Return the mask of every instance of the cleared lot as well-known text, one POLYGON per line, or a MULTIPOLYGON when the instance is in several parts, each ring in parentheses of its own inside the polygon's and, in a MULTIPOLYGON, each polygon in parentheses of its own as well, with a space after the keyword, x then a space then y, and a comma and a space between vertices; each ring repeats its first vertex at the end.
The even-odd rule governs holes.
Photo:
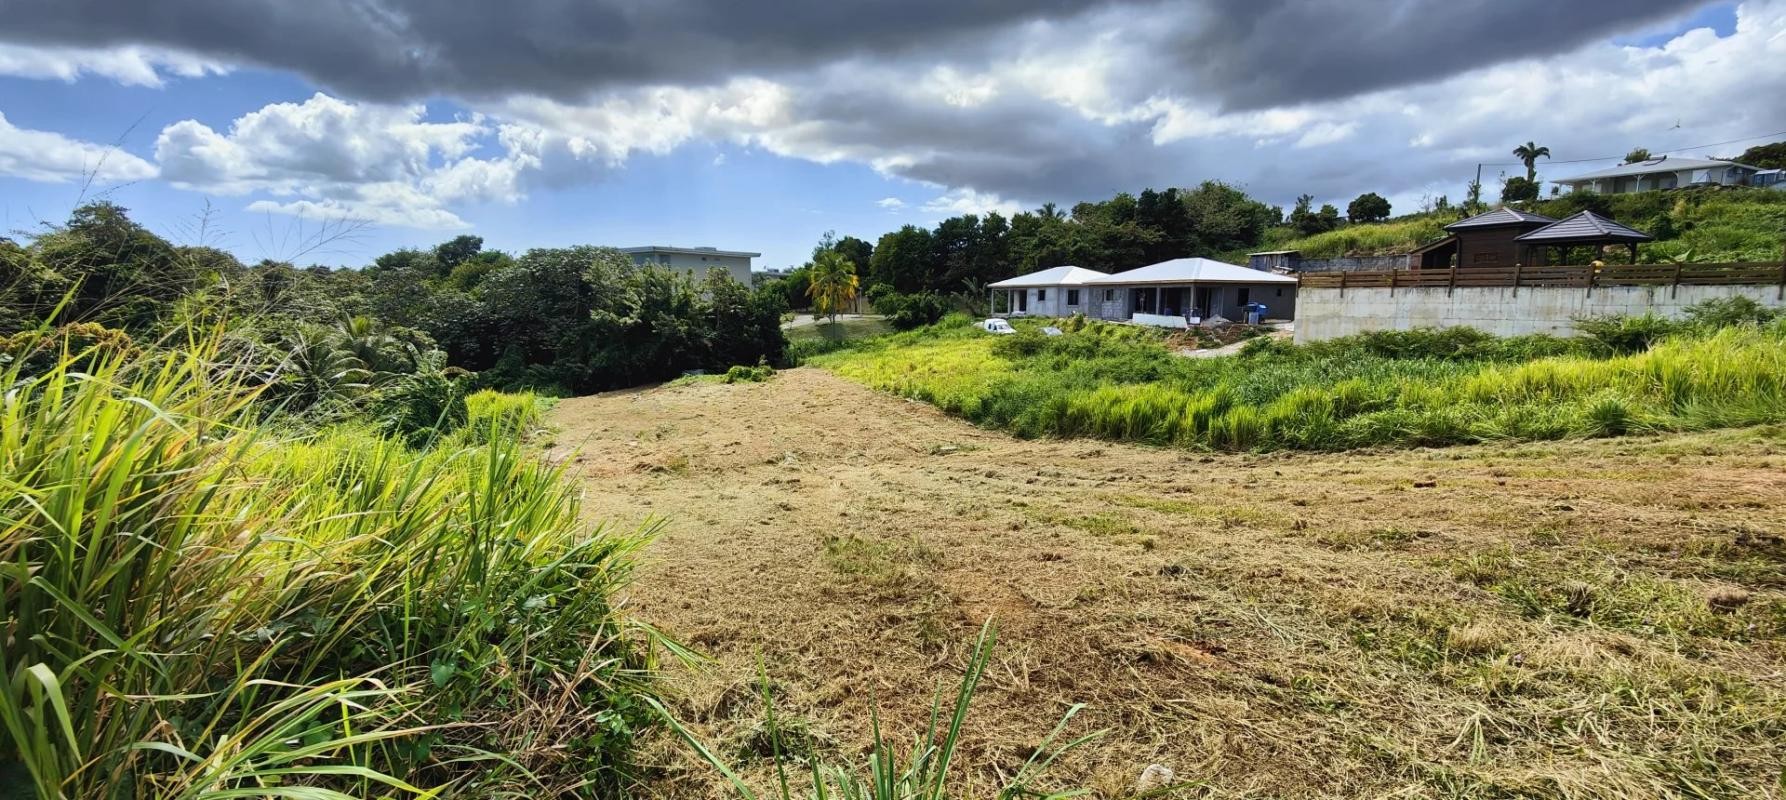
MULTIPOLYGON (((560 431, 550 451, 587 482, 590 518, 630 526, 653 514, 669 521, 631 595, 631 610, 717 659, 705 673, 677 672, 678 709, 706 737, 764 777, 754 673, 762 656, 781 712, 815 734, 819 747, 853 755, 866 743, 871 700, 897 738, 921 727, 937 687, 952 688, 977 625, 994 618, 1001 642, 966 732, 962 761, 982 787, 1018 766, 1071 702, 1090 704, 1075 729, 1110 731, 1055 773, 1062 780, 1121 795, 1148 763, 1163 763, 1195 783, 1182 797, 1779 796, 1786 727, 1786 432, 1776 428, 1674 437, 1365 454, 1229 456, 1081 441, 1018 441, 807 368, 758 384, 701 383, 567 400, 553 414, 560 431)), ((720 794, 714 775, 665 746, 656 788, 664 797, 720 794)))

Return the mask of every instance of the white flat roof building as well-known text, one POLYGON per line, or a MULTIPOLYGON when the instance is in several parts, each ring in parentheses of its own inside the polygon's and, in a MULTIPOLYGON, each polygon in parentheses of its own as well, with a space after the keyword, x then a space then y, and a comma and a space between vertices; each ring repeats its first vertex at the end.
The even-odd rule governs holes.
POLYGON ((621 252, 628 253, 636 265, 654 265, 685 272, 696 281, 704 280, 710 271, 717 269, 726 271, 734 279, 747 286, 752 285, 751 260, 762 255, 756 252, 724 250, 712 247, 686 247, 655 245, 621 248, 621 252))

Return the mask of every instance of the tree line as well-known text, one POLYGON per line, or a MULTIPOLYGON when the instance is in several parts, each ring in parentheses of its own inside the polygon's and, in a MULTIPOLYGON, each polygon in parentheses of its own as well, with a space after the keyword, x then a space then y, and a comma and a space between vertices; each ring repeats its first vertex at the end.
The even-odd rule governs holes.
POLYGON ((365 386, 430 369, 455 371, 476 386, 579 394, 672 378, 687 370, 782 362, 787 345, 779 327, 786 299, 779 290, 753 290, 718 270, 704 277, 638 264, 617 249, 589 246, 532 249, 517 255, 484 248, 480 236, 460 236, 429 249, 403 249, 381 255, 365 268, 306 267, 269 260, 248 267, 226 252, 208 247, 177 246, 134 222, 122 207, 104 202, 85 205, 26 244, 0 238, 0 337, 43 326, 88 325, 137 337, 157 337, 194 321, 227 320, 232 336, 265 362, 271 390, 301 405, 321 404, 365 386))
POLYGON ((1239 188, 1217 181, 1206 181, 1193 188, 1146 189, 1137 194, 1120 193, 1107 200, 1079 203, 1066 211, 1052 203, 1007 217, 998 213, 958 215, 929 228, 909 224, 880 236, 874 244, 855 237, 827 234, 815 248, 812 260, 775 284, 792 307, 805 307, 814 300, 813 276, 818 265, 836 269, 830 253, 853 266, 864 297, 899 328, 926 324, 957 308, 976 310, 989 283, 1033 271, 1068 264, 1110 273, 1180 257, 1208 257, 1259 247, 1273 229, 1289 228, 1305 236, 1349 224, 1381 221, 1391 214, 1388 200, 1368 192, 1350 203, 1344 218, 1332 204, 1311 208, 1312 197, 1303 195, 1287 216, 1283 209, 1252 198, 1239 188))

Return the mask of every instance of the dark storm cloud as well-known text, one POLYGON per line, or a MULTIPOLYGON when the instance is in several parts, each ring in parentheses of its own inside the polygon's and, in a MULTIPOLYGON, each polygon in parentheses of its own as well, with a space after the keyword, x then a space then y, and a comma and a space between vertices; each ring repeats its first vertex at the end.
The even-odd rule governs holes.
POLYGON ((1246 110, 1349 96, 1367 91, 1428 82, 1494 63, 1554 54, 1679 15, 1708 3, 1704 0, 1472 0, 1457 2, 1409 0, 1221 0, 1186 24, 1167 31, 1161 39, 1177 68, 1161 74, 1187 76, 1195 93, 1221 98, 1226 109, 1246 110))
POLYGON ((845 58, 868 57, 925 63, 978 62, 996 55, 1001 35, 1028 21, 1052 19, 1066 37, 1112 21, 1158 65, 1126 88, 1145 95, 1166 88, 1220 100, 1228 108, 1258 108, 1431 80, 1499 61, 1554 52, 1684 11, 1704 0, 1350 0, 1221 0, 1211 3, 1098 0, 656 0, 521 0, 449 2, 395 0, 0 0, 0 40, 90 46, 149 44, 189 51, 225 61, 293 70, 337 91, 380 101, 439 94, 474 98, 523 93, 570 99, 600 90, 650 84, 711 84, 743 73, 795 78, 799 71, 845 58))
POLYGON ((846 57, 893 55, 916 46, 937 47, 968 42, 985 31, 1078 11, 1093 0, 908 0, 856 3, 809 0, 734 2, 727 0, 506 0, 502 2, 399 0, 0 0, 0 38, 22 43, 91 46, 149 44, 189 51, 226 61, 293 70, 331 88, 364 98, 384 100, 438 94, 478 97, 523 93, 569 98, 597 90, 647 84, 703 84, 741 73, 783 72, 846 57))

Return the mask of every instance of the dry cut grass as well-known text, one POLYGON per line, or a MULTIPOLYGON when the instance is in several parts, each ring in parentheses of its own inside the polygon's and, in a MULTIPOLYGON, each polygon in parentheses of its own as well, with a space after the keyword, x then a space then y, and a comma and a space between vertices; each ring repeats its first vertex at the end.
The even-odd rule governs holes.
MULTIPOLYGON (((670 519, 630 597, 631 611, 715 656, 710 670, 674 674, 675 709, 702 740, 717 743, 759 789, 771 785, 755 671, 761 658, 781 722, 813 733, 811 747, 848 761, 866 751, 871 708, 896 741, 924 729, 935 693, 955 686, 979 624, 993 618, 1001 634, 958 746, 962 794, 1003 785, 1072 703, 1088 703, 1068 736, 1108 728, 1108 735, 1068 755, 1044 789, 1086 784, 1102 797, 1124 796, 1151 763, 1188 782, 1177 797, 1781 798, 1786 725, 1786 430, 1778 427, 1659 437, 1337 454, 1206 454, 1091 441, 1015 440, 812 369, 796 369, 760 385, 703 384, 564 401, 552 415, 562 430, 552 451, 587 485, 587 513, 623 524, 648 512, 670 519)), ((663 797, 727 796, 724 780, 667 742, 655 754, 654 792, 663 797)))

